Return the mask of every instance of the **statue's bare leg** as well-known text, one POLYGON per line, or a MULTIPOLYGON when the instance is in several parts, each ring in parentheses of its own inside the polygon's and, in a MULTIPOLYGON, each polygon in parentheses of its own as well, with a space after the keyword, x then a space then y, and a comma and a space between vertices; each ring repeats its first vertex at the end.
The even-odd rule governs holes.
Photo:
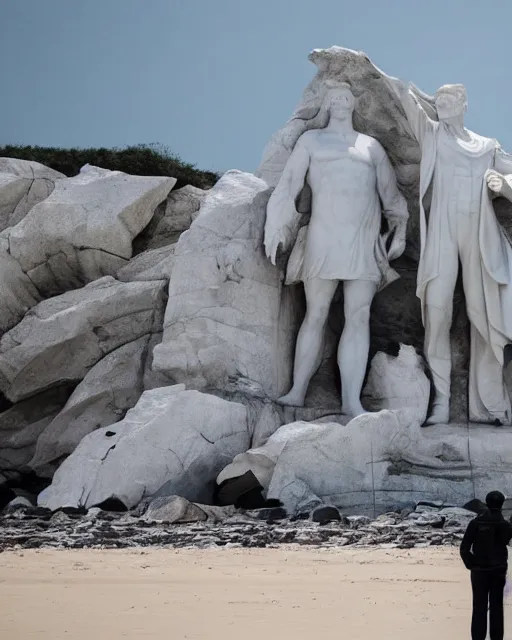
POLYGON ((344 281, 344 307, 345 323, 338 349, 338 365, 340 370, 342 393, 342 410, 344 414, 355 417, 366 412, 360 401, 361 390, 367 366, 370 342, 370 328, 369 324, 371 303, 378 285, 374 282, 362 280, 344 281))
POLYGON ((450 340, 450 330, 452 321, 453 297, 458 268, 458 258, 455 252, 455 261, 451 269, 440 271, 440 275, 427 285, 424 314, 425 318, 425 353, 432 375, 435 391, 435 396, 432 412, 425 424, 445 424, 449 422, 450 402, 451 353, 450 340))
POLYGON ((315 278, 304 283, 305 294, 307 307, 305 317, 298 334, 295 354, 292 390, 277 400, 281 405, 303 406, 309 382, 321 363, 323 352, 325 329, 331 303, 338 285, 338 280, 326 280, 315 278))

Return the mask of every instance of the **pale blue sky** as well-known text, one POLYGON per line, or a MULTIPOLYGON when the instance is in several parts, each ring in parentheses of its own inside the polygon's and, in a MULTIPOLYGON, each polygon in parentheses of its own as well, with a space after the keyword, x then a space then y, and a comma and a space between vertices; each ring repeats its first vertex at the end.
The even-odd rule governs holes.
POLYGON ((432 93, 442 83, 464 82, 469 94, 468 126, 481 134, 498 138, 505 149, 512 153, 512 0, 352 0, 0 0, 0 142, 52 146, 123 146, 128 144, 160 142, 200 168, 222 171, 231 168, 255 170, 268 137, 287 120, 316 69, 306 58, 311 49, 335 44, 366 51, 379 67, 432 93))

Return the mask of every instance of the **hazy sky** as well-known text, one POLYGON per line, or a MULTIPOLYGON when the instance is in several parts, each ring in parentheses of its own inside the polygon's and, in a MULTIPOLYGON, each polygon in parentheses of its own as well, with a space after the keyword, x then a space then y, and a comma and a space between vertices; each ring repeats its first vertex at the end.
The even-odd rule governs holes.
POLYGON ((512 153, 512 0, 447 0, 187 0, 0 0, 0 144, 10 143, 59 146, 123 146, 128 144, 160 142, 200 168, 222 171, 231 168, 255 170, 268 137, 287 120, 316 69, 306 58, 311 49, 335 44, 367 52, 379 67, 431 93, 443 83, 461 82, 467 85, 469 97, 468 126, 481 134, 498 138, 505 149, 512 153))

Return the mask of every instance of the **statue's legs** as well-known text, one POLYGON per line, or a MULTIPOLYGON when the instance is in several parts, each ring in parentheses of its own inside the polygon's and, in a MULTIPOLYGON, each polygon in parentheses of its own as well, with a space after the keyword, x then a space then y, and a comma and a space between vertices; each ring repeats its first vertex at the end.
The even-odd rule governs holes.
POLYGON ((370 342, 370 307, 378 285, 373 281, 358 280, 344 281, 344 309, 345 323, 338 349, 338 365, 340 370, 342 394, 342 410, 345 415, 356 416, 366 412, 362 406, 360 400, 361 390, 367 366, 370 342))
POLYGON ((343 413, 349 416, 358 416, 366 412, 361 403, 361 390, 368 361, 368 354, 370 350, 370 307, 377 288, 377 283, 369 280, 346 280, 343 284, 343 296, 344 302, 345 324, 338 349, 338 365, 340 369, 341 383, 341 404, 343 413))
POLYGON ((295 406, 303 406, 309 382, 321 363, 323 352, 323 347, 325 328, 327 322, 330 306, 338 285, 338 280, 327 280, 315 278, 304 282, 305 295, 307 308, 305 317, 298 334, 295 353, 292 390, 277 400, 281 404, 295 406))
POLYGON ((438 276, 429 282, 426 289, 424 314, 425 320, 425 354, 432 374, 435 391, 435 397, 432 413, 426 422, 428 424, 449 423, 451 359, 450 333, 453 311, 453 299, 458 271, 458 252, 456 247, 444 245, 438 276))

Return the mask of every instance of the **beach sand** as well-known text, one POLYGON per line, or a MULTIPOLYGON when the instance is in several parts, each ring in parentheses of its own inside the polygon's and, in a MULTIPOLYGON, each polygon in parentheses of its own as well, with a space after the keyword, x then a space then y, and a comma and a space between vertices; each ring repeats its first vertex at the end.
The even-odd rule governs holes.
MULTIPOLYGON (((471 604, 469 578, 454 547, 405 550, 375 548, 363 549, 294 549, 286 547, 277 549, 247 550, 238 549, 202 550, 147 549, 110 551, 90 550, 39 550, 0 553, 0 637, 6 640, 59 639, 86 640, 147 639, 270 640, 286 638, 294 639, 408 640, 469 638, 471 604)), ((511 606, 506 605, 506 624, 512 624, 511 606)))

